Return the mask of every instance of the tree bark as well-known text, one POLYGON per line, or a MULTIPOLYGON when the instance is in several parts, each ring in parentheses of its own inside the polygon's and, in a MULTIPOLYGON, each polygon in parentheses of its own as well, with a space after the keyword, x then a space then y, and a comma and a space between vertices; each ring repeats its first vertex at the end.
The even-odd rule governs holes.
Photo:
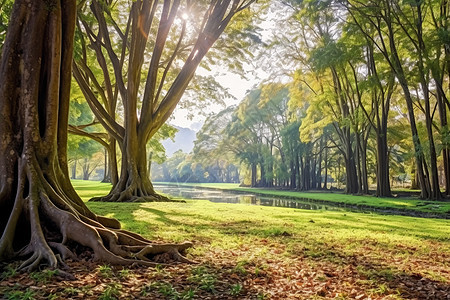
POLYGON ((142 143, 138 144, 136 138, 131 138, 125 140, 126 154, 122 156, 122 168, 121 174, 117 183, 107 196, 93 198, 89 201, 122 202, 135 202, 158 201, 172 201, 168 198, 156 193, 150 180, 148 170, 146 150, 146 145, 142 143))
POLYGON ((83 180, 89 180, 90 176, 90 165, 89 160, 88 158, 84 158, 84 163, 82 169, 83 167, 83 180))
POLYGON ((362 194, 363 192, 363 184, 362 165, 362 161, 361 144, 361 140, 360 133, 357 132, 354 134, 355 138, 355 151, 356 163, 357 179, 357 186, 358 194, 362 194))
POLYGON ((296 181, 297 182, 296 176, 297 174, 295 166, 295 159, 296 153, 293 153, 293 155, 291 155, 290 162, 290 188, 292 189, 296 189, 297 187, 296 181))
POLYGON ((322 174, 323 150, 323 135, 320 140, 319 147, 319 156, 318 160, 317 177, 317 186, 316 188, 320 190, 321 188, 322 190, 322 174))
POLYGON ((345 192, 349 194, 355 194, 359 192, 358 185, 358 180, 357 171, 354 153, 351 142, 350 133, 350 128, 344 128, 345 144, 345 148, 344 159, 345 163, 346 181, 346 185, 345 192))
POLYGON ((369 194, 369 182, 368 177, 367 156, 367 148, 368 140, 370 132, 370 128, 366 128, 367 131, 363 137, 363 139, 361 142, 361 163, 362 175, 361 180, 363 188, 362 187, 362 192, 365 194, 369 194))
POLYGON ((116 140, 112 137, 110 135, 108 143, 108 147, 105 147, 105 163, 106 161, 105 167, 105 173, 104 178, 101 182, 111 183, 113 187, 118 183, 119 177, 118 173, 117 154, 117 147, 116 140), (108 167, 106 167, 107 164, 108 167))
POLYGON ((265 187, 267 187, 266 173, 265 164, 263 160, 263 158, 261 158, 261 162, 259 163, 260 167, 261 181, 260 186, 265 187))
POLYGON ((67 130, 76 6, 76 0, 58 0, 42 1, 16 0, 14 6, 0 62, 0 144, 0 200, 0 261, 25 258, 21 269, 32 270, 43 264, 55 269, 65 259, 76 257, 74 244, 91 249, 92 259, 116 265, 130 265, 135 263, 148 266, 157 265, 149 260, 160 253, 170 253, 175 260, 186 261, 179 253, 192 245, 191 243, 157 245, 135 234, 120 230, 120 223, 116 220, 98 216, 89 210, 75 191, 70 182, 67 161, 67 130))
POLYGON ((110 173, 108 159, 108 151, 105 146, 104 151, 104 171, 103 178, 101 182, 104 183, 110 183, 111 181, 110 177, 110 173))

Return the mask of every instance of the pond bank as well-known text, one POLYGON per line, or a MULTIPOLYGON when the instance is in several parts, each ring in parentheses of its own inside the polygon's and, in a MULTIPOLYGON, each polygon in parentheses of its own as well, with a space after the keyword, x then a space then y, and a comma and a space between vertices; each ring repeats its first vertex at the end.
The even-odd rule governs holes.
POLYGON ((446 201, 433 201, 421 200, 415 197, 389 198, 380 198, 368 195, 348 195, 341 192, 319 191, 302 192, 298 191, 276 190, 270 189, 241 187, 237 184, 191 183, 179 183, 159 182, 154 184, 181 187, 189 187, 238 193, 250 193, 263 196, 267 196, 313 203, 327 205, 331 205, 351 210, 354 209, 360 211, 408 216, 430 218, 450 219, 450 202, 446 201))

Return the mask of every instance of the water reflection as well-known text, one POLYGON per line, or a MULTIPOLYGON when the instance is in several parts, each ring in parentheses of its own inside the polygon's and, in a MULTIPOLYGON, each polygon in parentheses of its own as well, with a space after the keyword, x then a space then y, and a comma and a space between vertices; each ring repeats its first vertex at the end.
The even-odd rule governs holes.
POLYGON ((189 187, 179 186, 181 187, 154 184, 155 191, 156 190, 172 197, 179 197, 187 199, 208 200, 215 203, 235 203, 253 205, 257 205, 277 207, 284 207, 311 210, 344 210, 339 207, 314 203, 307 201, 268 197, 246 193, 245 194, 228 191, 207 189, 189 187))

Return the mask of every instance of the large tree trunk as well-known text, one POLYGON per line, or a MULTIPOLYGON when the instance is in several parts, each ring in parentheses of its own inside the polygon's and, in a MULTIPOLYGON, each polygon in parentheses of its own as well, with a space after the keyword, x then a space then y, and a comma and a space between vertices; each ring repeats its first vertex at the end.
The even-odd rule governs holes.
POLYGON ((16 0, 14 6, 0 64, 0 154, 0 233, 0 260, 26 258, 21 268, 31 270, 43 264, 56 268, 61 260, 75 258, 77 245, 92 249, 92 259, 119 265, 129 265, 135 263, 150 266, 157 264, 148 260, 159 253, 171 253, 176 260, 188 261, 178 253, 191 245, 190 243, 157 245, 135 234, 120 230, 120 223, 116 220, 97 216, 89 210, 78 196, 70 183, 67 162, 67 130, 76 4, 75 0, 60 0, 40 1, 16 0))
POLYGON ((154 189, 149 177, 147 161, 146 146, 144 143, 137 143, 137 139, 126 139, 126 155, 122 155, 122 170, 117 184, 115 185, 107 196, 94 198, 90 201, 121 202, 164 201, 171 201, 167 197, 157 194, 154 189))
POLYGON ((346 170, 346 186, 345 193, 350 194, 356 194, 359 192, 358 187, 358 180, 356 166, 353 155, 352 153, 349 160, 345 160, 346 170))

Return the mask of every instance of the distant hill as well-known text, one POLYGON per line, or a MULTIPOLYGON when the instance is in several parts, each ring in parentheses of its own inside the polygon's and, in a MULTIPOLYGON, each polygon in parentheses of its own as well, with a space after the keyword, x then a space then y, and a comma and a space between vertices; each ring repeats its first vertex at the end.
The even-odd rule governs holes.
POLYGON ((175 136, 175 143, 170 139, 164 140, 162 143, 166 150, 167 157, 171 157, 176 151, 181 150, 186 153, 190 153, 194 146, 194 142, 196 139, 196 133, 193 129, 179 127, 177 126, 173 126, 178 129, 178 131, 175 136))

